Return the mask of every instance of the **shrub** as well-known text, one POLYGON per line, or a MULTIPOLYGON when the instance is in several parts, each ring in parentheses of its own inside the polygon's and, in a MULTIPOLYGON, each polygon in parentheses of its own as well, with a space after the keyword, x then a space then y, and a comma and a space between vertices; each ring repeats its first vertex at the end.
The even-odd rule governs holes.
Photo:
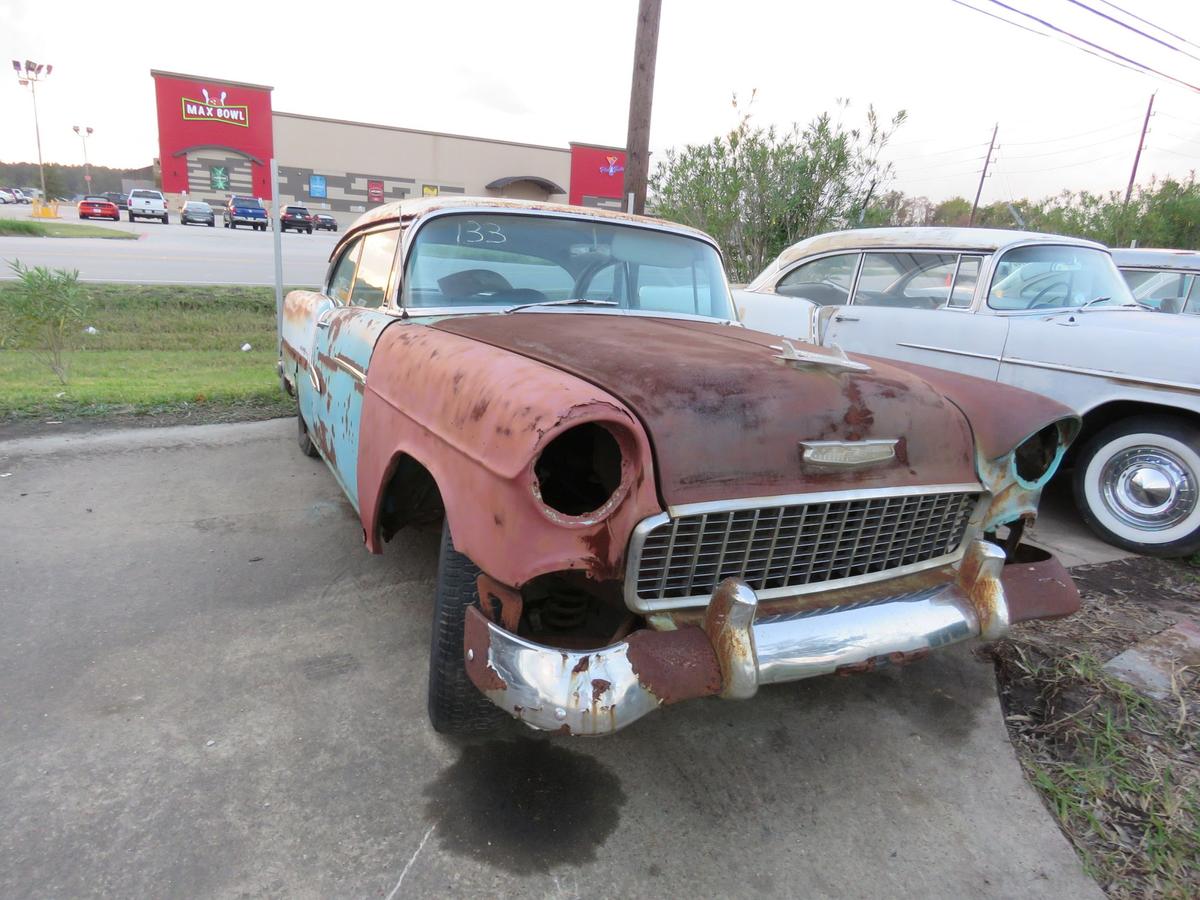
POLYGON ((14 288, 5 292, 1 310, 7 342, 31 350, 38 361, 48 366, 63 385, 67 384, 69 373, 68 354, 76 345, 86 310, 87 294, 79 279, 79 271, 51 270, 42 266, 30 268, 15 259, 9 265, 19 278, 14 288))

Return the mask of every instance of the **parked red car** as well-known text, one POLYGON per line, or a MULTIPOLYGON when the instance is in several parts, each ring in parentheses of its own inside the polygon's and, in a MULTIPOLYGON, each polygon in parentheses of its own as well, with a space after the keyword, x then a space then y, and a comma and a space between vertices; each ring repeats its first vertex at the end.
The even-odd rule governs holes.
POLYGON ((120 218, 119 210, 116 204, 106 198, 97 196, 87 196, 76 205, 79 219, 102 218, 108 218, 118 222, 120 218))

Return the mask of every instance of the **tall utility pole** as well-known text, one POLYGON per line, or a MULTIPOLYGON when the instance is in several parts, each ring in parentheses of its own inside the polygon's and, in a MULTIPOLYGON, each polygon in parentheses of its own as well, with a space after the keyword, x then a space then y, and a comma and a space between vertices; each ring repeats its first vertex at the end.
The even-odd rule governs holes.
POLYGON ((85 171, 84 177, 85 183, 85 194, 92 194, 92 182, 87 150, 87 138, 93 134, 94 130, 91 126, 86 126, 82 127, 77 125, 72 127, 74 131, 82 140, 85 171))
POLYGON ((36 98, 36 83, 49 76, 52 72, 53 66, 41 64, 26 60, 23 67, 20 61, 12 59, 12 65, 17 75, 20 86, 29 86, 32 95, 35 121, 35 132, 37 147, 42 196, 42 202, 48 201, 40 141, 40 127, 38 121, 36 98))
POLYGON ((649 167, 649 138, 656 58, 661 7, 661 0, 639 0, 639 5, 628 121, 625 172, 625 196, 634 195, 632 212, 644 215, 649 167))
POLYGON ((1141 154, 1143 150, 1145 138, 1148 128, 1149 121, 1151 116, 1156 92, 1150 97, 1140 135, 1137 149, 1133 163, 1132 169, 1124 200, 1125 205, 1129 204, 1137 173, 1141 154))
POLYGON ((998 129, 998 122, 994 127, 993 132, 985 160, 984 165, 970 215, 968 225, 973 227, 985 179, 987 175, 995 145, 998 129))

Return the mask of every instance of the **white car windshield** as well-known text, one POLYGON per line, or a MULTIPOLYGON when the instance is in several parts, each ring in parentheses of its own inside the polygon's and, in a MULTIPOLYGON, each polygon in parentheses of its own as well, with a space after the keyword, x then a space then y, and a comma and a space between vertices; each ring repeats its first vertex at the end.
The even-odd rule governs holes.
POLYGON ((996 267, 988 297, 988 306, 996 310, 1013 311, 1089 307, 1133 307, 1137 304, 1108 253, 1097 249, 1063 245, 1033 245, 1013 249, 1004 254, 996 267))
POLYGON ((726 320, 734 318, 720 257, 714 248, 702 240, 642 227, 539 215, 468 213, 438 216, 420 228, 409 253, 400 301, 407 308, 461 308, 530 306, 557 301, 590 301, 596 305, 631 310, 695 315, 726 320))

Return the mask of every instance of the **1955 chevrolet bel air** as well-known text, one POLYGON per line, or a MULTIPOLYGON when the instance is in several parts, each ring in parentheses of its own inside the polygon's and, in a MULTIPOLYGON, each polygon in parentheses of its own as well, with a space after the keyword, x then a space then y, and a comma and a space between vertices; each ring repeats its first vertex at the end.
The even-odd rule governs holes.
POLYGON ((431 198, 383 205, 365 214, 337 243, 322 290, 290 292, 283 309, 280 373, 284 388, 297 399, 300 448, 324 459, 360 516, 367 548, 375 553, 404 526, 443 523, 430 659, 429 714, 436 730, 468 734, 492 728, 508 714, 536 728, 574 734, 612 733, 661 705, 704 696, 748 698, 762 685, 905 662, 957 641, 998 639, 1016 621, 1069 614, 1078 608, 1078 592, 1059 562, 1021 542, 1021 533, 1079 424, 1068 408, 1031 393, 954 373, 801 345, 747 329, 736 323, 718 246, 704 233, 652 219, 565 206, 493 199, 431 198))

